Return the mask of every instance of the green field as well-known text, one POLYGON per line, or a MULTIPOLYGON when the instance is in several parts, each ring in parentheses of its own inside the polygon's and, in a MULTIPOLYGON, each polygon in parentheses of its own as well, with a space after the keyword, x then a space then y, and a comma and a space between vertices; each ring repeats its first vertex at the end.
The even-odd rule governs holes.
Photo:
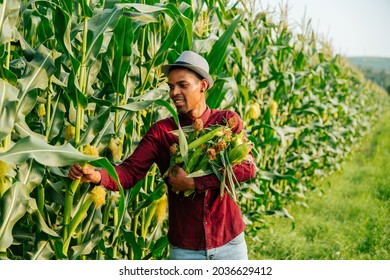
POLYGON ((295 229, 292 229, 292 223, 289 219, 273 216, 269 217, 270 228, 261 232, 260 243, 250 243, 250 259, 303 260, 355 260, 390 259, 390 152, 390 114, 386 115, 376 127, 373 133, 366 138, 363 146, 356 151, 350 161, 343 166, 343 171, 333 175, 323 182, 318 190, 308 195, 308 207, 294 206, 290 210, 294 218, 295 229))
POLYGON ((370 80, 376 83, 382 87, 387 90, 388 94, 390 94, 390 58, 376 57, 348 57, 348 60, 356 67, 362 71, 366 79, 370 80))
POLYGON ((348 57, 347 59, 354 65, 357 67, 364 68, 371 68, 379 72, 380 71, 384 70, 387 74, 390 74, 390 58, 376 57, 348 57))

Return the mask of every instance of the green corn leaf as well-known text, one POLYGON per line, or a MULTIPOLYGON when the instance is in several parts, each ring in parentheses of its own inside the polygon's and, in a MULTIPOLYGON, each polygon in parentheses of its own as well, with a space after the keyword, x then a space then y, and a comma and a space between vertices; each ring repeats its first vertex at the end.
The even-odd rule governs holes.
POLYGON ((95 233, 94 231, 93 237, 85 242, 81 244, 77 245, 71 247, 73 252, 72 255, 71 259, 74 260, 78 258, 79 256, 84 255, 88 255, 97 247, 99 243, 102 239, 102 235, 101 231, 103 230, 103 226, 101 226, 95 233))
POLYGON ((279 172, 274 171, 270 172, 272 171, 259 170, 259 173, 262 179, 265 180, 269 181, 274 180, 286 180, 289 182, 294 183, 298 183, 298 180, 292 176, 290 175, 284 175, 277 173, 279 172))
POLYGON ((4 44, 11 41, 15 41, 18 37, 18 33, 17 29, 20 21, 19 17, 20 7, 20 1, 14 0, 3 0, 0 5, 0 45, 4 44))
POLYGON ((134 259, 139 260, 141 259, 142 255, 142 249, 141 245, 137 242, 137 239, 135 233, 132 231, 123 230, 123 236, 128 244, 130 245, 133 251, 134 255, 134 259))
POLYGON ((130 57, 132 53, 133 35, 132 21, 126 17, 122 17, 119 21, 114 33, 115 44, 116 48, 112 68, 112 84, 116 92, 123 94, 125 93, 124 79, 127 73, 130 66, 130 57))
POLYGON ((12 229, 19 219, 23 217, 27 210, 29 198, 26 188, 24 188, 23 183, 18 182, 11 187, 10 187, 0 199, 0 238, 0 250, 8 249, 7 248, 12 245, 13 239, 12 229))
POLYGON ((91 143, 93 140, 100 132, 106 123, 110 115, 110 108, 106 107, 102 107, 98 114, 90 120, 87 127, 80 140, 80 145, 85 145, 91 143))
POLYGON ((51 249, 51 245, 49 240, 45 240, 47 241, 39 241, 37 246, 37 250, 34 253, 31 258, 31 260, 47 260, 51 259, 54 255, 54 251, 51 249))
POLYGON ((5 81, 0 78, 0 121, 1 125, 0 134, 0 141, 4 139, 8 135, 11 133, 14 123, 16 117, 16 113, 18 101, 18 94, 19 90, 5 81))
POLYGON ((178 127, 179 139, 179 143, 180 153, 182 157, 185 164, 186 165, 188 165, 188 145, 187 140, 183 131, 180 124, 178 116, 176 112, 173 108, 167 101, 160 99, 161 100, 156 100, 156 103, 168 109, 168 110, 172 115, 178 127))
POLYGON ((21 138, 27 137, 31 137, 35 138, 40 139, 43 141, 45 140, 45 136, 41 134, 35 132, 31 130, 31 129, 28 125, 25 120, 19 120, 14 124, 15 134, 17 135, 21 138))
POLYGON ((17 84, 17 79, 18 79, 17 75, 9 70, 10 69, 5 68, 5 65, 1 64, 0 67, 0 72, 3 73, 3 79, 13 86, 16 86, 17 84))
MULTIPOLYGON (((63 10, 59 8, 57 8, 55 12, 55 16, 53 18, 53 23, 55 30, 55 37, 57 42, 61 48, 62 52, 73 58, 75 62, 76 61, 74 53, 73 53, 70 33, 71 29, 71 24, 70 17, 71 11, 67 13, 63 10)), ((70 1, 69 0, 70 4, 74 1, 70 1)), ((76 70, 77 72, 78 66, 76 70)))
POLYGON ((119 106, 111 106, 116 109, 129 111, 134 112, 140 111, 145 109, 152 105, 154 102, 155 104, 155 100, 140 100, 142 101, 131 102, 127 104, 119 106))
POLYGON ((96 167, 101 167, 107 170, 109 174, 117 183, 121 191, 123 191, 117 174, 114 167, 111 164, 106 158, 98 158, 84 155, 77 150, 69 143, 59 146, 52 146, 37 138, 34 138, 29 136, 20 140, 10 149, 4 153, 0 153, 0 160, 13 164, 21 164, 29 159, 33 159, 43 165, 56 167, 67 166, 82 162, 87 162, 96 167))
POLYGON ((64 102, 62 95, 58 94, 57 94, 51 104, 52 105, 51 110, 51 115, 50 117, 51 121, 46 129, 49 131, 48 136, 48 140, 49 142, 54 139, 53 138, 57 137, 61 130, 61 126, 62 128, 64 124, 64 117, 66 110, 64 102))
POLYGON ((155 188, 154 191, 144 200, 139 204, 138 203, 137 208, 131 213, 134 215, 138 214, 141 210, 147 207, 153 203, 155 201, 161 198, 166 192, 166 186, 164 182, 159 183, 155 188))
POLYGON ((89 68, 96 59, 98 55, 102 50, 102 47, 107 48, 102 42, 108 42, 113 34, 112 30, 113 31, 117 24, 122 14, 122 10, 115 7, 112 9, 106 9, 92 17, 88 22, 88 30, 86 55, 86 64, 89 68))
POLYGON ((163 235, 156 241, 153 247, 152 252, 153 256, 161 257, 160 256, 162 255, 162 251, 169 245, 169 243, 168 239, 166 235, 163 235))
POLYGON ((210 108, 215 109, 219 108, 228 93, 232 93, 236 96, 239 96, 239 91, 237 83, 235 79, 231 77, 225 77, 227 78, 222 78, 217 80, 214 85, 209 91, 208 89, 206 103, 208 104, 210 108))
POLYGON ((222 93, 223 88, 226 81, 222 79, 220 79, 216 81, 211 89, 207 91, 207 95, 206 102, 211 109, 215 109, 219 107, 225 96, 222 93))
POLYGON ((90 1, 85 0, 81 0, 80 2, 79 0, 79 4, 81 1, 82 12, 83 16, 89 18, 93 16, 93 12, 89 6, 90 5, 88 5, 90 1))
POLYGON ((207 61, 209 61, 210 67, 210 74, 216 74, 223 63, 225 63, 226 58, 227 54, 226 52, 228 48, 231 39, 237 26, 240 21, 241 17, 237 16, 234 20, 229 26, 220 38, 215 44, 210 52, 207 57, 207 61))
POLYGON ((20 140, 10 149, 6 152, 0 154, 0 160, 13 164, 19 164, 24 162, 31 158, 44 165, 49 166, 69 166, 81 162, 85 162, 96 159, 96 158, 84 155, 77 150, 69 143, 59 146, 53 146, 35 137, 28 136, 20 140))
POLYGON ((34 54, 34 57, 32 61, 26 63, 26 67, 22 76, 18 81, 21 91, 19 98, 22 104, 27 93, 32 90, 37 88, 43 90, 47 88, 50 76, 54 73, 56 69, 54 65, 53 56, 53 52, 42 45, 39 46, 34 54))
POLYGON ((33 199, 33 203, 30 199, 30 203, 29 205, 31 209, 33 212, 34 216, 37 220, 37 223, 42 231, 54 238, 60 238, 60 236, 52 229, 48 226, 40 212, 38 210, 35 199, 34 201, 33 199))
POLYGON ((43 166, 31 160, 21 163, 18 167, 17 180, 23 184, 26 189, 27 193, 30 194, 36 187, 42 183, 43 178, 45 170, 44 170, 43 166))

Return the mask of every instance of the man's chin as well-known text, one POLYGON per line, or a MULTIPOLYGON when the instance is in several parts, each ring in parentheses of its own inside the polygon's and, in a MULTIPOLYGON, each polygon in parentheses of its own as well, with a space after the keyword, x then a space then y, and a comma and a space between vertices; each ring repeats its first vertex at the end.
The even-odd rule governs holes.
POLYGON ((177 112, 182 114, 186 114, 188 110, 183 106, 178 106, 180 107, 176 107, 177 112))

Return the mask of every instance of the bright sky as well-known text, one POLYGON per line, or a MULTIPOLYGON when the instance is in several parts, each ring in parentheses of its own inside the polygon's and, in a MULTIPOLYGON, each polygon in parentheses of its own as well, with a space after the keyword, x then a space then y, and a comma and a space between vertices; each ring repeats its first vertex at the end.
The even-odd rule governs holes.
MULTIPOLYGON (((289 0, 288 4, 290 8, 289 19, 290 24, 296 22, 301 23, 306 10, 306 17, 311 19, 313 28, 317 34, 321 34, 331 41, 335 52, 339 53, 346 56, 357 56, 390 57, 390 0, 289 0)), ((279 11, 279 3, 287 4, 287 0, 254 0, 261 2, 262 7, 276 7, 276 11, 279 11)))

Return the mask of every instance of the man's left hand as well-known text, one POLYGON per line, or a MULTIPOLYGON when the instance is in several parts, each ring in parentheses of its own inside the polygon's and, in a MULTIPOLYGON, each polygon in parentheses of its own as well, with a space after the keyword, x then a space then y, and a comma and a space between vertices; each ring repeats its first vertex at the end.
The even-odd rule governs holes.
POLYGON ((188 190, 195 189, 195 182, 193 178, 188 178, 187 175, 188 175, 184 170, 184 169, 178 166, 174 166, 176 167, 171 168, 170 173, 169 171, 168 181, 171 186, 172 186, 172 190, 173 192, 184 191, 188 190))

